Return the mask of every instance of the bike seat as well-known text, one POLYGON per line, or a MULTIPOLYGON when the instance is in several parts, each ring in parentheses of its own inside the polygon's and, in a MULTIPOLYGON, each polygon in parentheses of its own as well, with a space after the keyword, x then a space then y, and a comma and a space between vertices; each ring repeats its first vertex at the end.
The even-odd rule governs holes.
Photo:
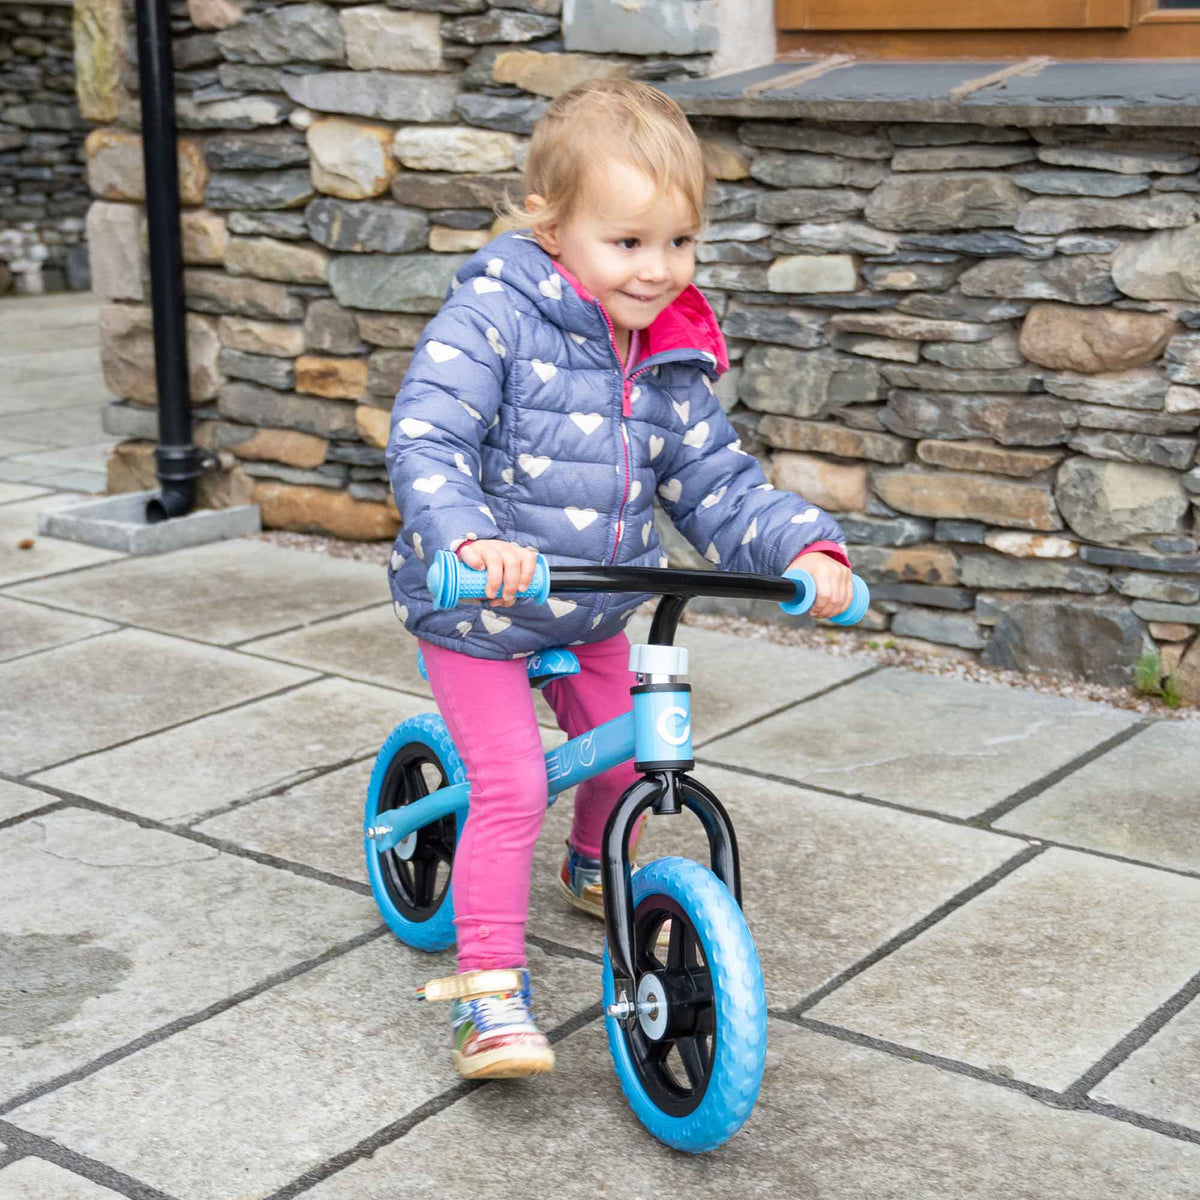
MULTIPOLYGON (((550 648, 531 655, 526 659, 527 672, 531 686, 540 690, 555 679, 580 673, 580 666, 577 656, 569 650, 558 648, 550 648)), ((428 675, 422 652, 418 649, 417 664, 421 677, 428 682, 428 675)))

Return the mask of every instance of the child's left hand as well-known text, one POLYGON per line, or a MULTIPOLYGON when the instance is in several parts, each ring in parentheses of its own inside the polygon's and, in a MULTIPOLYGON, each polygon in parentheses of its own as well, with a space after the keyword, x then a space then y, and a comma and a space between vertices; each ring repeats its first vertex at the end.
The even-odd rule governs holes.
POLYGON ((799 555, 790 563, 787 569, 798 568, 805 570, 813 577, 817 590, 817 599, 807 614, 815 618, 828 618, 838 615, 849 607, 853 599, 852 573, 845 565, 823 552, 814 551, 799 555))

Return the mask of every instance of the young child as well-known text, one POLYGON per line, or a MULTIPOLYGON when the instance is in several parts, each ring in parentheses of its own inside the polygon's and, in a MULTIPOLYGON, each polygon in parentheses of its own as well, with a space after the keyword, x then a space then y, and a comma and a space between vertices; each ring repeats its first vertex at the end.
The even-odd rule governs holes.
MULTIPOLYGON (((833 616, 851 603, 851 578, 840 529, 828 515, 790 491, 774 490, 754 457, 743 450, 714 393, 713 382, 729 365, 718 321, 692 281, 707 180, 700 147, 679 106, 644 83, 606 79, 579 85, 556 99, 535 127, 527 168, 525 207, 508 210, 526 229, 496 237, 459 270, 443 308, 426 327, 395 404, 386 461, 403 524, 392 555, 390 578, 397 614, 421 643, 431 688, 471 780, 470 815, 457 845, 452 880, 459 974, 427 985, 426 998, 452 999, 456 1068, 466 1077, 509 1077, 551 1070, 555 1054, 532 1020, 524 943, 533 849, 548 802, 544 760, 524 658, 548 646, 573 646, 581 673, 546 685, 544 694, 570 737, 629 710, 631 684, 625 622, 646 596, 583 594, 513 607, 513 595, 531 581, 538 550, 554 565, 666 566, 653 523, 653 495, 687 538, 715 567, 780 575, 800 557, 817 584, 816 616, 833 616), (440 547, 487 573, 489 605, 434 611, 425 572, 440 547)), ((605 819, 636 773, 628 763, 580 786, 558 886, 567 902, 603 917, 599 856, 605 819)))

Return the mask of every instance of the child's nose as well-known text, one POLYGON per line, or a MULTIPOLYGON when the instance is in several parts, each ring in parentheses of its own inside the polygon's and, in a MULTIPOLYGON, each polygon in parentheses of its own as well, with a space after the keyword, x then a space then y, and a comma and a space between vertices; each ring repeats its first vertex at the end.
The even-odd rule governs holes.
POLYGON ((640 274, 641 278, 647 281, 659 281, 667 278, 666 262, 663 256, 655 254, 644 260, 640 274))

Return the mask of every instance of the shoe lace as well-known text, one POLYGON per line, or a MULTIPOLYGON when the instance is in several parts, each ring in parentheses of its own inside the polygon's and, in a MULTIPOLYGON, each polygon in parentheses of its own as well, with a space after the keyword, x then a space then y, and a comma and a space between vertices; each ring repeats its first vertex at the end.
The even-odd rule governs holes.
POLYGON ((533 1027, 532 1017, 524 998, 518 993, 507 993, 477 998, 471 1002, 475 1026, 481 1030, 502 1026, 523 1025, 533 1027))

